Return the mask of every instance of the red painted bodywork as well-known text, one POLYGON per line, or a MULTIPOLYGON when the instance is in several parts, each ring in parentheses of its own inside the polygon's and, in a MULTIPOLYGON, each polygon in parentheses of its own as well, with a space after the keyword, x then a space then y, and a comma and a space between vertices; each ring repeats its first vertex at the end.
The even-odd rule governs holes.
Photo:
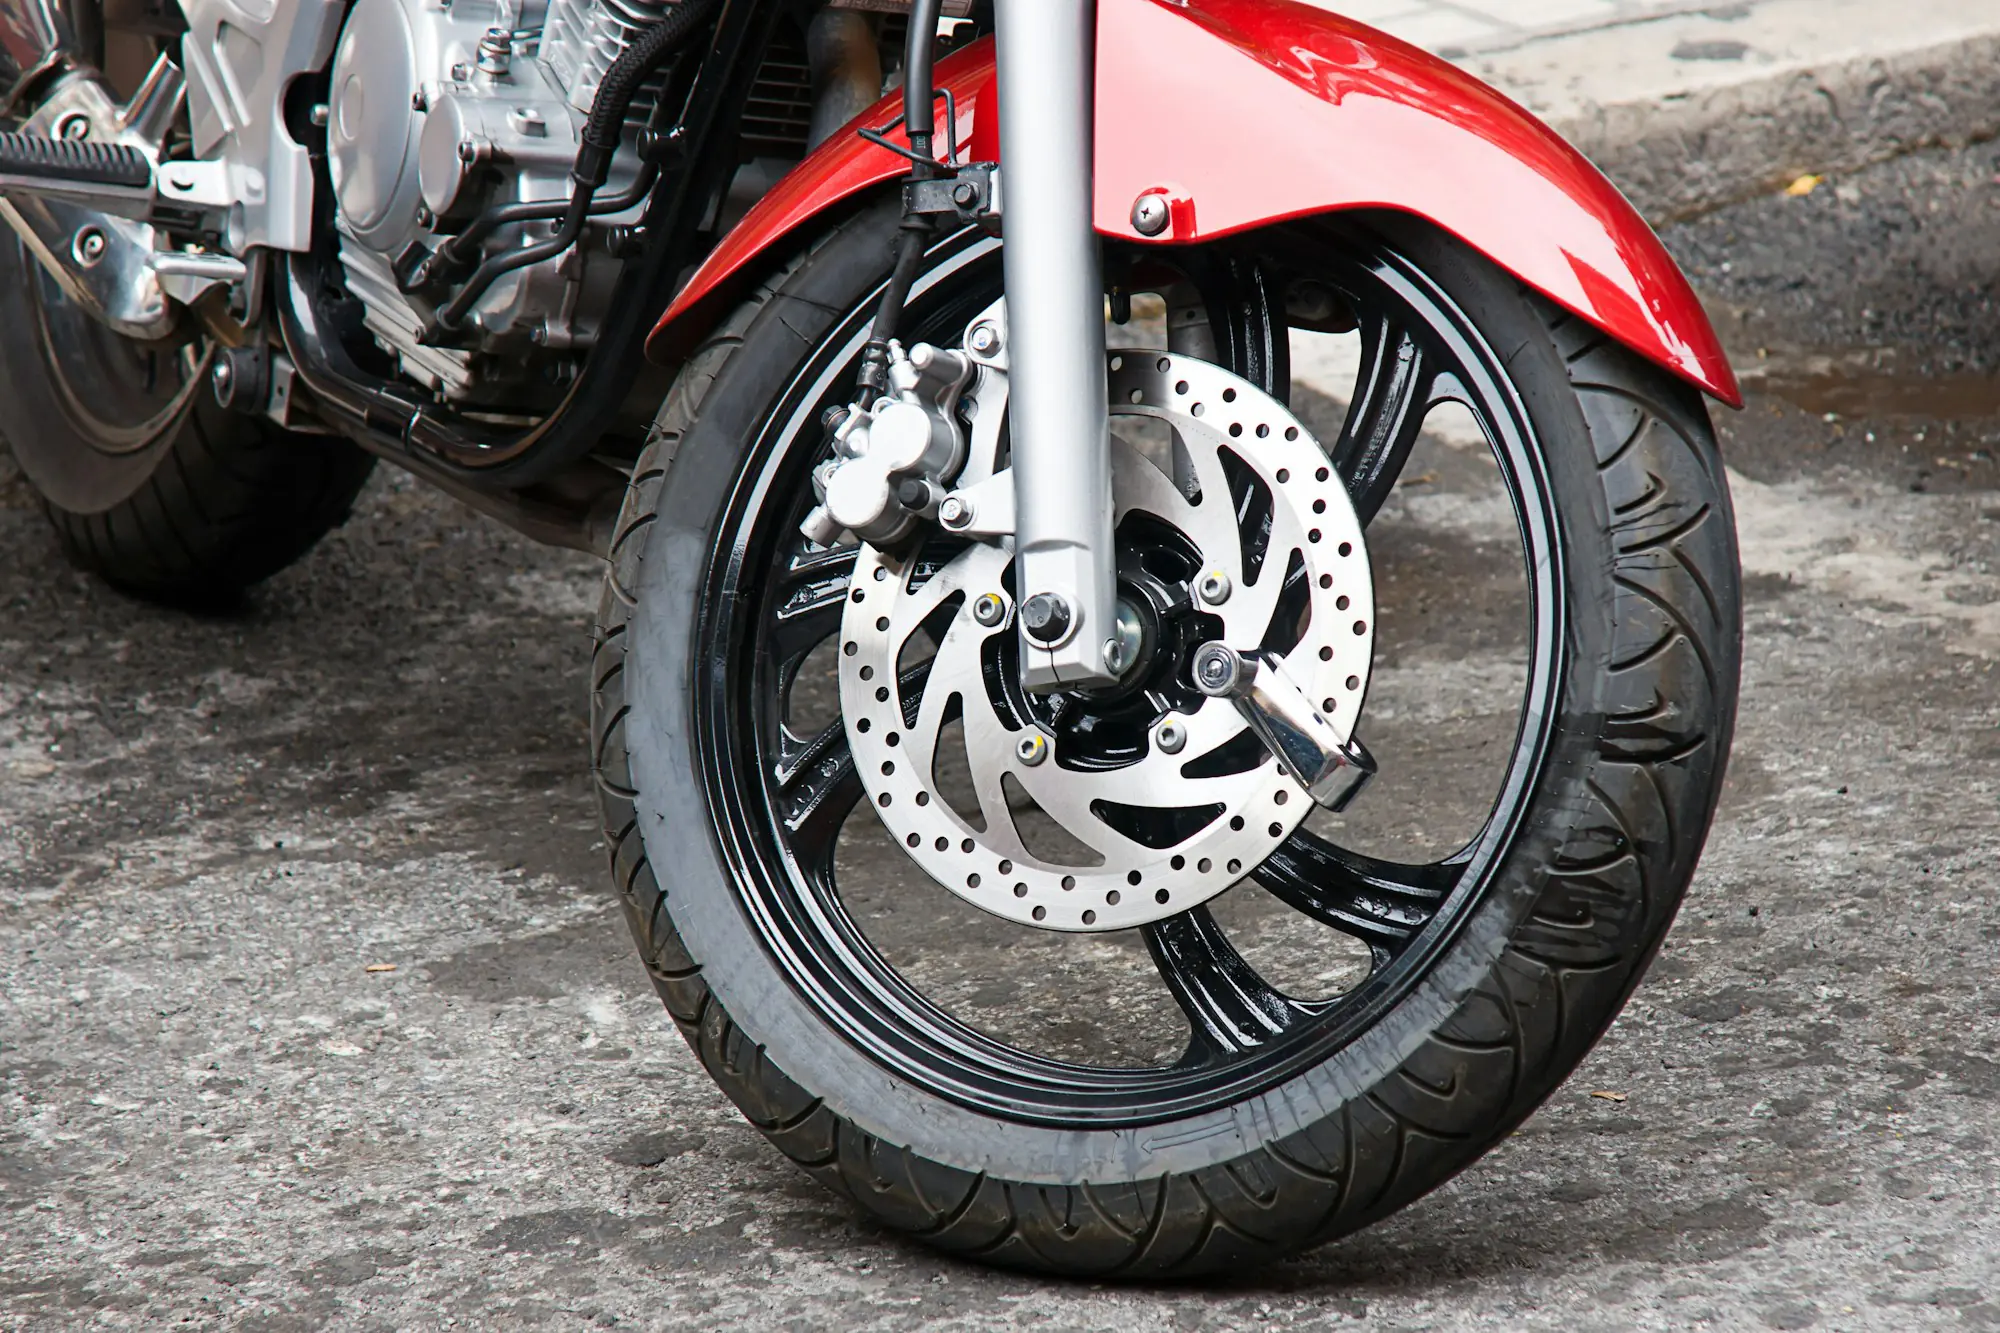
MULTIPOLYGON (((1741 405, 1737 382, 1701 305, 1649 226, 1589 162, 1516 104, 1448 63, 1353 21, 1289 0, 1099 0, 1095 225, 1102 235, 1143 242, 1129 223, 1132 203, 1143 192, 1168 194, 1172 226, 1155 244, 1210 240, 1292 218, 1341 210, 1392 209, 1424 216, 1578 316, 1726 403, 1741 405)), ((670 357, 703 333, 758 260, 828 207, 905 174, 903 159, 852 134, 839 134, 802 162, 720 242, 663 315, 649 346, 670 357)), ((958 101, 956 136, 972 160, 999 160, 990 43, 981 42, 940 63, 937 77, 958 101)), ((892 96, 856 123, 882 124, 901 108, 892 96)))

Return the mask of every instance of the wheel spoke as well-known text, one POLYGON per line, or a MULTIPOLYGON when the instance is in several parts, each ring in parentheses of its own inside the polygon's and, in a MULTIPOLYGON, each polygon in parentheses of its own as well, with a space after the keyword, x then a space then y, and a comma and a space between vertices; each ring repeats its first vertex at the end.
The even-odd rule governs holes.
POLYGON ((854 766, 842 721, 837 720, 803 743, 782 737, 774 777, 780 811, 790 845, 802 867, 824 884, 830 882, 834 847, 841 826, 864 792, 854 766))
POLYGON ((1407 864, 1384 861, 1342 849, 1315 834, 1301 829, 1252 873, 1253 881, 1282 901, 1318 921, 1368 944, 1379 965, 1397 956, 1424 927, 1456 885, 1467 863, 1460 856, 1429 864, 1407 864))
POLYGON ((801 552, 780 572, 771 623, 764 641, 783 680, 789 681, 792 671, 818 644, 838 633, 857 552, 852 546, 801 552))
POLYGON ((1161 976, 1190 1021, 1194 1037, 1185 1063, 1210 1063, 1275 1040, 1315 1010, 1281 994, 1242 959, 1204 906, 1144 927, 1147 943, 1161 976))
POLYGON ((1396 483, 1430 408, 1442 398, 1436 393, 1437 370, 1429 353, 1413 332, 1389 316, 1376 313, 1362 319, 1359 330, 1362 344, 1361 366, 1346 422, 1330 456, 1346 486, 1363 527, 1370 523, 1396 483))

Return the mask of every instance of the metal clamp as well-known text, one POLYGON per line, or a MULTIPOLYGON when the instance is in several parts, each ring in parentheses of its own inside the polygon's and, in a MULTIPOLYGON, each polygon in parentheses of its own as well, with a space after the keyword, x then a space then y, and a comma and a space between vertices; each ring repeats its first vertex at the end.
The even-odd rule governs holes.
POLYGON ((1209 642, 1196 651, 1193 661, 1194 684, 1207 696, 1231 700, 1248 725, 1274 757, 1291 770, 1317 804, 1336 812, 1344 810, 1378 770, 1375 761, 1358 739, 1343 736, 1285 671, 1279 657, 1261 649, 1242 654, 1220 642, 1209 642))

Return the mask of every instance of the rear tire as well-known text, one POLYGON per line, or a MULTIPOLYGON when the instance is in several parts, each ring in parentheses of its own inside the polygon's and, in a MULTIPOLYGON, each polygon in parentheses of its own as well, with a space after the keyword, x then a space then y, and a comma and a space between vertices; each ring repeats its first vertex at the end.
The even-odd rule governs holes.
POLYGON ((8 385, 10 410, 0 434, 39 497, 70 562, 134 594, 177 605, 221 605, 301 558, 322 536, 345 520, 374 463, 372 457, 344 438, 287 432, 272 423, 221 409, 207 388, 205 343, 149 346, 112 334, 72 306, 16 241, 0 251, 0 382, 8 385))
POLYGON ((1220 1111, 1127 1126, 1062 1125, 986 1112, 905 1077, 829 1019, 819 992, 777 962, 757 878, 759 829, 718 825, 717 718, 699 699, 728 670, 713 654, 753 613, 748 603, 718 605, 708 586, 726 561, 749 559, 728 524, 764 463, 756 452, 792 380, 847 312, 863 308, 889 266, 895 211, 883 208, 854 219, 752 296, 693 358, 676 385, 636 470, 613 545, 593 663, 593 757, 616 884, 654 987, 709 1074, 776 1147, 875 1220, 944 1249, 1015 1268, 1091 1277, 1180 1278, 1262 1262, 1359 1229, 1432 1190, 1501 1140, 1570 1074, 1623 1006, 1672 922, 1715 808, 1734 719, 1740 626, 1735 536, 1722 465, 1699 395, 1531 294, 1456 243, 1406 224, 1375 240, 1463 310, 1504 365, 1541 442, 1560 535, 1567 614, 1552 736, 1510 845, 1414 985, 1320 1064, 1220 1111))

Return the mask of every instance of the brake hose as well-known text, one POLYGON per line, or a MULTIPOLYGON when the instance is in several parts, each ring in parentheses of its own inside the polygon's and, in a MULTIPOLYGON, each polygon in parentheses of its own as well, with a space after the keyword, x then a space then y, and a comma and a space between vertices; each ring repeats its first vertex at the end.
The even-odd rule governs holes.
MULTIPOLYGON (((907 33, 902 119, 915 163, 909 178, 916 180, 930 179, 939 174, 933 151, 934 101, 933 58, 942 0, 913 0, 907 33)), ((888 387, 889 343, 895 336, 931 230, 928 218, 906 211, 901 225, 894 267, 871 325, 856 383, 864 398, 886 392, 888 387)), ((948 126, 947 134, 956 134, 956 126, 948 126)))

